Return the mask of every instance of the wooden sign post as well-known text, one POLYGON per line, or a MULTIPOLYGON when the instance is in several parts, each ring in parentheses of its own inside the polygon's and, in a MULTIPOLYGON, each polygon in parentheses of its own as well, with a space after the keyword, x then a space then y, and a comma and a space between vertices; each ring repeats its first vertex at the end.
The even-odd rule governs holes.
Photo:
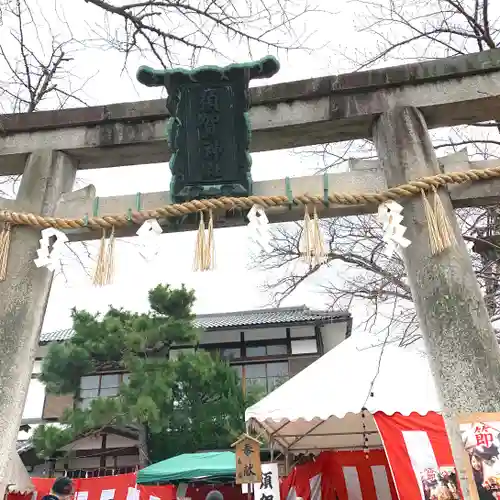
POLYGON ((246 434, 244 434, 231 446, 235 448, 236 462, 236 484, 247 484, 260 483, 262 478, 260 454, 260 442, 256 439, 246 434))

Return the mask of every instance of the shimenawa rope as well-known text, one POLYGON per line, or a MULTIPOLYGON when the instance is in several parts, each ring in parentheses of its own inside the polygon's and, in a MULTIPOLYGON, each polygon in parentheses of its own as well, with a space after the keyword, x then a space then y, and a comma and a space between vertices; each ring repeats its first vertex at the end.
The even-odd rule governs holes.
POLYGON ((83 227, 108 229, 128 225, 132 222, 141 225, 145 220, 157 218, 180 217, 191 213, 206 212, 213 210, 249 209, 256 204, 261 206, 265 209, 289 205, 323 205, 327 202, 334 204, 346 205, 379 204, 387 201, 416 196, 448 184, 459 184, 491 179, 500 177, 500 166, 487 169, 474 169, 463 172, 444 173, 422 178, 379 192, 359 194, 347 193, 332 193, 328 195, 327 201, 323 195, 299 195, 290 199, 286 196, 253 196, 237 198, 233 197, 223 197, 215 199, 194 200, 180 204, 171 204, 152 210, 144 210, 117 215, 110 215, 82 218, 59 218, 43 216, 30 213, 22 213, 5 210, 0 210, 0 222, 18 225, 27 225, 39 228, 54 227, 58 229, 78 229, 83 227))

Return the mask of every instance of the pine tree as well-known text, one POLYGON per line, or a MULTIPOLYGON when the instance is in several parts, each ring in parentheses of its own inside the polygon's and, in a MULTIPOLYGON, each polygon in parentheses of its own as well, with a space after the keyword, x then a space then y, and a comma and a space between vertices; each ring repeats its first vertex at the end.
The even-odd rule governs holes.
POLYGON ((227 363, 202 351, 179 355, 175 360, 169 359, 169 352, 173 344, 197 346, 199 333, 193 323, 192 307, 195 300, 194 292, 182 287, 178 289, 160 285, 149 292, 150 311, 146 313, 135 313, 111 307, 105 315, 93 315, 85 311, 72 310, 74 336, 66 342, 51 345, 42 367, 41 379, 51 394, 72 394, 78 402, 81 377, 105 371, 121 371, 129 374, 128 383, 121 386, 117 397, 94 399, 86 410, 76 406, 64 414, 62 422, 68 426, 62 430, 48 425, 37 428, 34 438, 37 453, 47 458, 67 442, 111 426, 135 426, 146 441, 150 460, 155 461, 179 454, 204 449, 227 448, 244 427, 244 408, 256 400, 257 394, 244 395, 237 374, 227 363))

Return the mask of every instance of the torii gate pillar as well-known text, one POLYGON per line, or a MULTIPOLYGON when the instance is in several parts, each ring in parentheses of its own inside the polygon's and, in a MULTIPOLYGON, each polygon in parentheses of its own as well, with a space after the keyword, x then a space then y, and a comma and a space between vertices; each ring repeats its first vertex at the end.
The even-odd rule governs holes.
MULTIPOLYGON (((53 273, 45 268, 37 268, 33 261, 39 246, 40 232, 28 226, 18 226, 13 229, 6 280, 0 283, 0 498, 3 498, 9 479, 8 475, 20 424, 43 320, 52 282, 53 273)), ((63 193, 71 193, 76 173, 76 166, 72 160, 63 153, 43 150, 29 155, 21 181, 17 199, 13 201, 1 200, 2 205, 6 205, 13 210, 28 212, 50 216, 54 214, 63 193)))
MULTIPOLYGON (((410 246, 403 250, 403 256, 422 335, 425 342, 438 392, 444 409, 444 415, 462 490, 466 500, 471 498, 463 461, 463 449, 456 417, 460 414, 478 412, 500 412, 500 351, 465 243, 460 233, 447 190, 440 189, 439 194, 454 231, 457 244, 438 255, 432 256, 429 244, 428 227, 422 202, 419 197, 402 200, 404 224, 407 228, 405 235, 411 242, 410 246)), ((430 139, 425 121, 419 110, 407 107, 401 107, 382 114, 374 125, 373 138, 389 187, 399 185, 411 180, 440 173, 439 165, 430 139)))

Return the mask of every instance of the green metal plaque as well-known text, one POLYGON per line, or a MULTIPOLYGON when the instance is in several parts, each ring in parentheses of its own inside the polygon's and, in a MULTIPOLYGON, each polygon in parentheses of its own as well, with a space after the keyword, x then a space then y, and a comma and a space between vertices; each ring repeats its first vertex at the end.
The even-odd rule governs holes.
POLYGON ((166 106, 171 116, 169 120, 167 134, 172 153, 170 168, 172 173, 171 196, 173 202, 178 203, 190 200, 224 196, 249 196, 252 190, 251 171, 251 158, 249 152, 251 130, 248 117, 249 101, 249 83, 251 79, 272 77, 279 69, 279 63, 274 57, 269 56, 255 62, 229 65, 225 67, 207 66, 192 70, 177 69, 167 70, 156 70, 143 66, 137 72, 137 80, 148 87, 164 86, 168 93, 166 106))

